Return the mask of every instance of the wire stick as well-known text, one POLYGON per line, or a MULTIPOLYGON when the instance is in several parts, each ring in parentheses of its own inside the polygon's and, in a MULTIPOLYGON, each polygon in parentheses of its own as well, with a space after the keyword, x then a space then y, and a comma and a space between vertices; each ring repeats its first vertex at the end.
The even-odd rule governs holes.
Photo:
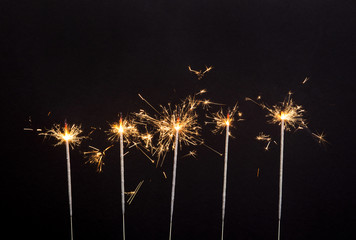
POLYGON ((124 157, 123 138, 123 133, 124 132, 120 131, 120 161, 121 179, 121 196, 122 214, 122 222, 123 236, 123 240, 125 240, 125 197, 124 178, 124 157))
POLYGON ((226 194, 227 176, 227 169, 228 155, 228 151, 229 133, 229 125, 226 125, 226 131, 225 146, 224 165, 224 179, 223 184, 222 203, 222 227, 221 236, 221 240, 223 240, 224 232, 225 213, 226 199, 226 194))
POLYGON ((284 125, 285 123, 283 119, 282 118, 281 125, 281 134, 280 153, 280 167, 279 186, 279 200, 278 219, 278 240, 280 240, 281 222, 282 204, 282 193, 283 175, 283 161, 284 143, 284 125))
POLYGON ((174 157, 173 169, 172 186, 171 199, 170 224, 169 240, 171 240, 172 230, 173 211, 174 205, 175 194, 176 176, 177 161, 178 151, 178 142, 179 132, 180 131, 176 130, 175 142, 174 157))
POLYGON ((72 212, 72 198, 71 181, 71 173, 70 160, 70 156, 69 141, 67 140, 65 141, 66 151, 67 168, 67 172, 68 188, 69 206, 70 219, 71 235, 71 240, 73 240, 73 229, 72 212))

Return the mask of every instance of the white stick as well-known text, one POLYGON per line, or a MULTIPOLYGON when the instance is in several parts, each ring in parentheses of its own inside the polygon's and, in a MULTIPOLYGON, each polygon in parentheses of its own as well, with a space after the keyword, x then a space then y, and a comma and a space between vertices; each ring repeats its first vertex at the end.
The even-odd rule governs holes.
POLYGON ((280 153, 280 167, 279 186, 279 202, 278 221, 278 240, 280 240, 281 221, 282 205, 282 193, 283 175, 283 161, 284 143, 284 120, 282 120, 281 125, 281 134, 280 153))
POLYGON ((174 159, 173 168, 172 186, 171 199, 170 224, 169 240, 171 240, 172 230, 173 211, 174 205, 175 194, 176 176, 177 161, 178 149, 178 142, 179 132, 177 129, 175 139, 174 159))
POLYGON ((71 174, 70 159, 70 155, 69 142, 67 139, 65 143, 66 147, 66 152, 67 168, 67 172, 68 188, 69 206, 70 219, 71 235, 71 240, 73 240, 73 229, 72 212, 72 198, 71 181, 71 174))
POLYGON ((124 157, 123 138, 123 134, 124 133, 120 132, 120 161, 121 179, 121 196, 122 214, 122 222, 123 236, 123 240, 125 240, 125 198, 124 179, 124 157))
POLYGON ((224 234, 224 230, 225 214, 226 198, 226 194, 227 176, 227 169, 228 155, 228 151, 229 133, 229 125, 227 125, 226 128, 226 133, 225 146, 224 165, 224 177, 223 184, 222 203, 222 225, 221 236, 221 240, 223 240, 224 234))

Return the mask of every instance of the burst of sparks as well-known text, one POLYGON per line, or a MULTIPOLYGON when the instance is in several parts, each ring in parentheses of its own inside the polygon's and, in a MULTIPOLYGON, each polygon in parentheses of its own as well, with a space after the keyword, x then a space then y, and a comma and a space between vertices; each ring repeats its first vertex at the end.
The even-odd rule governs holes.
POLYGON ((179 104, 173 106, 169 103, 167 107, 160 105, 160 112, 156 109, 144 99, 140 96, 143 100, 149 104, 158 114, 152 115, 148 114, 146 111, 142 110, 135 115, 145 124, 153 126, 152 138, 155 134, 158 138, 156 146, 152 147, 153 151, 153 155, 157 155, 158 161, 162 160, 161 165, 162 165, 166 154, 170 149, 174 149, 174 140, 176 131, 179 131, 179 145, 181 146, 183 142, 186 145, 196 145, 201 143, 200 132, 201 128, 198 123, 198 116, 195 110, 199 104, 199 101, 195 99, 195 96, 202 93, 200 92, 192 96, 189 96, 179 104))
POLYGON ((212 70, 213 67, 212 66, 208 67, 206 65, 206 69, 204 71, 200 70, 199 71, 191 69, 191 68, 192 67, 188 66, 189 71, 192 72, 197 75, 199 81, 200 80, 204 77, 205 74, 211 70, 212 70))
POLYGON ((268 110, 269 113, 265 116, 272 118, 268 122, 273 124, 277 123, 280 125, 282 121, 284 121, 286 130, 291 130, 291 128, 300 129, 307 128, 303 115, 305 111, 301 105, 296 105, 291 97, 292 93, 290 91, 287 98, 280 104, 269 107, 263 103, 259 103, 255 101, 250 98, 246 98, 247 101, 251 101, 262 107, 264 109, 268 110))
POLYGON ((52 128, 43 133, 39 134, 44 136, 47 137, 54 137, 58 142, 53 146, 57 146, 62 144, 68 141, 71 147, 74 148, 74 147, 79 145, 86 136, 79 136, 82 132, 81 125, 74 125, 76 124, 71 125, 71 126, 65 123, 65 126, 61 128, 60 124, 54 124, 52 128))
POLYGON ((120 136, 120 133, 122 133, 124 138, 124 140, 127 144, 131 144, 132 139, 138 139, 140 135, 135 122, 133 118, 127 118, 123 119, 121 116, 118 124, 117 122, 110 124, 110 130, 108 131, 109 137, 108 139, 113 142, 118 140, 120 136))
POLYGON ((238 107, 237 102, 231 111, 229 109, 227 114, 224 113, 222 108, 217 112, 216 113, 212 113, 211 116, 207 115, 207 118, 212 119, 212 122, 205 122, 205 124, 209 124, 214 123, 216 124, 215 127, 212 132, 215 134, 219 133, 221 134, 228 125, 231 126, 232 126, 232 122, 236 121, 235 120, 235 116, 236 112, 239 118, 238 121, 241 120, 242 114, 242 113, 237 111, 238 107))
POLYGON ((112 145, 101 151, 99 149, 92 146, 88 146, 93 150, 86 152, 84 152, 85 157, 89 158, 87 159, 89 160, 85 163, 96 164, 97 166, 97 172, 102 172, 102 166, 104 165, 103 161, 104 155, 105 157, 105 152, 110 149, 113 145, 112 145))

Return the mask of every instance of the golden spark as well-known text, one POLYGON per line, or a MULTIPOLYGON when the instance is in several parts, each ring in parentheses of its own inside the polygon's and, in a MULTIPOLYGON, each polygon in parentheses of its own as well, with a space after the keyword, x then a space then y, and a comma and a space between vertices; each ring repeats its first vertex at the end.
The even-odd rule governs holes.
POLYGON ((302 83, 303 84, 304 84, 308 81, 309 81, 310 78, 309 77, 305 77, 305 78, 302 83))
POLYGON ((325 138, 326 134, 323 132, 320 133, 320 135, 317 131, 316 133, 312 133, 313 136, 317 139, 319 144, 329 143, 328 142, 328 140, 327 142, 325 138))
POLYGON ((134 191, 129 192, 125 192, 125 194, 130 196, 128 200, 127 201, 128 204, 130 205, 135 197, 137 193, 141 187, 144 182, 144 180, 140 181, 134 191))
POLYGON ((189 157, 191 157, 196 158, 197 156, 197 151, 195 150, 191 150, 193 151, 188 151, 190 152, 182 157, 182 158, 189 157))
POLYGON ((265 134, 262 132, 261 131, 257 137, 256 135, 256 140, 261 141, 267 142, 267 144, 264 149, 267 151, 269 150, 270 142, 271 144, 272 138, 271 139, 270 135, 265 134))
POLYGON ((212 66, 208 67, 206 67, 205 71, 199 70, 199 71, 191 69, 191 68, 192 67, 188 66, 189 71, 192 72, 197 75, 199 81, 200 80, 204 77, 205 74, 211 70, 212 70, 213 67, 212 66))
POLYGON ((114 146, 112 145, 106 148, 102 151, 99 150, 99 149, 92 146, 88 146, 93 150, 86 152, 84 152, 84 156, 89 159, 88 160, 86 163, 95 164, 97 165, 97 172, 102 172, 102 166, 104 165, 103 161, 104 155, 105 157, 105 152, 110 149, 110 148, 114 146))

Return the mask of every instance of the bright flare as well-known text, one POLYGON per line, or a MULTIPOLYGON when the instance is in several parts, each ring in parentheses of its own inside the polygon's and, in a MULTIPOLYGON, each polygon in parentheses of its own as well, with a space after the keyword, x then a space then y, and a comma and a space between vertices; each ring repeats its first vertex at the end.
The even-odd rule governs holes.
POLYGON ((56 139, 58 142, 53 146, 56 146, 64 144, 65 142, 69 142, 70 146, 73 148, 80 145, 82 141, 82 140, 86 138, 86 136, 79 136, 82 132, 81 125, 71 125, 71 126, 67 124, 63 127, 60 126, 60 124, 54 124, 52 128, 44 133, 39 134, 44 136, 47 137, 52 137, 56 139))
POLYGON ((152 115, 141 109, 136 115, 142 124, 146 125, 146 129, 148 127, 152 128, 152 132, 150 134, 150 142, 152 149, 152 153, 158 157, 157 165, 158 164, 162 165, 168 151, 176 148, 175 139, 176 131, 179 132, 178 146, 183 144, 188 145, 197 145, 201 143, 200 132, 201 128, 198 122, 198 116, 195 109, 200 105, 200 101, 195 98, 198 95, 202 93, 200 92, 192 96, 189 96, 179 104, 173 106, 169 103, 166 107, 161 105, 160 104, 161 111, 159 111, 140 95, 141 100, 142 99, 158 114, 152 115), (151 144, 151 140, 153 137, 157 137, 157 145, 151 144))

